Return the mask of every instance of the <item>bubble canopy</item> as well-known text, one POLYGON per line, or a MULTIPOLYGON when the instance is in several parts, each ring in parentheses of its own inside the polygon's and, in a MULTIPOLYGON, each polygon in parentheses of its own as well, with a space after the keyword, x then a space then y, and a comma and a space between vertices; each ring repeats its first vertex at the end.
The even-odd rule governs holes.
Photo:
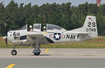
MULTIPOLYGON (((47 32, 59 32, 57 31, 62 32, 67 30, 59 26, 52 24, 47 24, 46 27, 47 32)), ((41 31, 41 23, 36 23, 38 24, 33 24, 33 31, 41 31)), ((27 29, 27 25, 26 25, 22 27, 21 30, 23 30, 27 29)))
POLYGON ((53 31, 67 31, 65 29, 59 26, 52 24, 47 24, 47 31, 51 32, 50 31, 52 32, 53 31))

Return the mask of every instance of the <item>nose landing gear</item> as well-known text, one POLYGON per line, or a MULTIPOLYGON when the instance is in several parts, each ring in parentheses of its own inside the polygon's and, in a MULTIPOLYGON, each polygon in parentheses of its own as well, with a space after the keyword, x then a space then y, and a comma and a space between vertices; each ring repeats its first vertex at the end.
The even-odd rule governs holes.
POLYGON ((14 46, 12 52, 11 50, 11 54, 15 56, 16 54, 17 56, 17 51, 15 49, 16 46, 14 46))

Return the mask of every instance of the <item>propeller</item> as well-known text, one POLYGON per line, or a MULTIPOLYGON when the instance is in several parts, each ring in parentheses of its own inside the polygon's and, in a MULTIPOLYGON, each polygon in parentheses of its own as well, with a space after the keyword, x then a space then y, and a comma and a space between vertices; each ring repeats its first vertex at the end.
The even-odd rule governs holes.
POLYGON ((6 23, 4 24, 5 26, 5 39, 6 47, 8 47, 7 40, 7 32, 6 23))
POLYGON ((5 37, 1 38, 4 39, 5 39, 6 47, 8 47, 7 35, 6 23, 4 24, 5 26, 5 37))
POLYGON ((1 39, 5 39, 6 47, 8 47, 8 45, 7 36, 6 36, 1 39))
POLYGON ((7 38, 5 38, 6 47, 8 47, 7 40, 7 38))

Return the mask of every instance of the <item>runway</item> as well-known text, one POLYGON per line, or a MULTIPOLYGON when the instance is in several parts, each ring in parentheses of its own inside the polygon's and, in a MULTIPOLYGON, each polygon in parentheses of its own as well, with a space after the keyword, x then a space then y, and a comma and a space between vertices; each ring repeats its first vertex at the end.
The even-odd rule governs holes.
POLYGON ((5 67, 9 68, 7 67, 16 68, 104 68, 105 66, 105 49, 67 49, 69 48, 65 49, 51 49, 49 48, 41 49, 41 54, 38 56, 34 56, 33 52, 32 54, 33 49, 29 49, 31 48, 27 49, 16 49, 18 53, 16 56, 12 56, 11 54, 11 50, 13 49, 0 49, 0 68, 7 68, 5 67))

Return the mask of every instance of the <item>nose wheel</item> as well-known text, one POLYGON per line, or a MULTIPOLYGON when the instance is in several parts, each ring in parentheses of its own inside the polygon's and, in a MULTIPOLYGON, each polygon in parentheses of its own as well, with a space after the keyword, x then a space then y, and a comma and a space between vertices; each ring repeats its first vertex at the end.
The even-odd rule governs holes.
POLYGON ((11 53, 13 56, 17 55, 17 51, 15 49, 16 45, 14 45, 13 50, 12 49, 11 53))
POLYGON ((16 50, 12 50, 11 53, 12 55, 16 55, 17 53, 17 51, 16 50))

